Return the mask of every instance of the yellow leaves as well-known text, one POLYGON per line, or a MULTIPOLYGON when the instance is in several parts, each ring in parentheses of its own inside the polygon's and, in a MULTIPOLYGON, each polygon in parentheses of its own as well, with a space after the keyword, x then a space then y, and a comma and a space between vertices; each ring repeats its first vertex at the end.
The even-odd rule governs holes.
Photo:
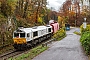
POLYGON ((87 12, 84 12, 84 11, 80 13, 84 16, 88 15, 87 14, 87 12))
POLYGON ((53 38, 57 38, 55 39, 59 40, 63 37, 65 37, 66 33, 64 29, 63 28, 61 29, 54 34, 53 37, 53 38))
POLYGON ((41 16, 44 16, 42 13, 41 16))
POLYGON ((59 17, 58 15, 58 22, 61 18, 60 15, 59 17))
POLYGON ((38 22, 41 23, 43 22, 41 17, 38 17, 38 22))
POLYGON ((58 16, 58 21, 60 24, 63 19, 62 17, 58 16))
POLYGON ((73 11, 70 12, 71 15, 75 15, 75 12, 73 11))
POLYGON ((83 28, 83 24, 80 26, 80 30, 81 32, 90 31, 90 25, 87 25, 85 29, 83 28))
POLYGON ((74 16, 75 14, 75 12, 74 11, 70 11, 69 14, 70 16, 74 16))
POLYGON ((59 16, 58 17, 58 22, 60 26, 64 26, 64 18, 63 18, 59 16))

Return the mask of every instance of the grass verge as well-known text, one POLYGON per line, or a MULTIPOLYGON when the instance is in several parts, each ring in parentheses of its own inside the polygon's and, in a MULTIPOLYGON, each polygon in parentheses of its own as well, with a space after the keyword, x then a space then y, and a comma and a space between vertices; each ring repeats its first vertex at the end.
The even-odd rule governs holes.
POLYGON ((63 36, 58 38, 57 41, 59 41, 66 37, 66 35, 63 36))
POLYGON ((7 59, 10 60, 30 60, 39 54, 49 48, 47 47, 42 47, 41 45, 32 49, 27 53, 25 53, 17 57, 7 59))
POLYGON ((74 34, 81 35, 81 33, 75 31, 74 34))

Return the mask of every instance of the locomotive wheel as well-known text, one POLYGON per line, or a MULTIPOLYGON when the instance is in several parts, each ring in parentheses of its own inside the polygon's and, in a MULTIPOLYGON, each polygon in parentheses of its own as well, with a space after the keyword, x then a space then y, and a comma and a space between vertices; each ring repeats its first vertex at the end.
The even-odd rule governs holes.
POLYGON ((35 42, 37 44, 39 39, 36 39, 35 42))
POLYGON ((43 38, 45 41, 46 37, 46 36, 44 36, 43 38))
POLYGON ((49 38, 49 35, 47 35, 47 38, 49 38))
POLYGON ((43 41, 43 37, 41 37, 41 41, 43 41))
POLYGON ((41 38, 39 38, 38 40, 39 44, 41 42, 41 38))
POLYGON ((25 44, 15 44, 13 45, 16 50, 26 50, 27 49, 27 45, 25 44))
POLYGON ((32 40, 31 43, 32 47, 34 47, 36 45, 34 40, 32 40))
POLYGON ((12 46, 16 49, 18 49, 18 45, 16 44, 15 44, 12 46))
POLYGON ((35 46, 37 42, 37 41, 35 39, 33 42, 35 46))

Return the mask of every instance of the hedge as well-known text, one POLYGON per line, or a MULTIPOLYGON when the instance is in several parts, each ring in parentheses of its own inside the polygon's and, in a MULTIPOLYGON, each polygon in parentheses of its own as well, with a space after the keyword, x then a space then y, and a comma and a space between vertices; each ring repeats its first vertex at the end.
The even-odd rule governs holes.
POLYGON ((80 27, 81 33, 88 31, 90 31, 90 25, 87 25, 86 28, 83 28, 83 23, 80 27))
POLYGON ((60 30, 56 32, 53 36, 53 38, 56 38, 56 40, 60 40, 66 36, 66 32, 64 28, 61 28, 60 30))
POLYGON ((87 32, 83 32, 83 34, 81 36, 80 40, 81 44, 83 47, 86 53, 86 54, 90 54, 90 31, 85 31, 87 32))
POLYGON ((86 28, 83 28, 83 25, 80 26, 81 32, 81 36, 80 40, 81 44, 83 47, 86 53, 86 54, 90 54, 90 25, 87 25, 86 28))

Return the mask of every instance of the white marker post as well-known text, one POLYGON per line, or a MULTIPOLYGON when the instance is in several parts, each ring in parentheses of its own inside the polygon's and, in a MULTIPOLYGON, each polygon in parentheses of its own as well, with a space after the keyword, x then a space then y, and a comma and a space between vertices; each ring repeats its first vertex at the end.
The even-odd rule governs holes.
POLYGON ((84 18, 83 27, 85 29, 87 25, 86 20, 86 18, 84 18))

